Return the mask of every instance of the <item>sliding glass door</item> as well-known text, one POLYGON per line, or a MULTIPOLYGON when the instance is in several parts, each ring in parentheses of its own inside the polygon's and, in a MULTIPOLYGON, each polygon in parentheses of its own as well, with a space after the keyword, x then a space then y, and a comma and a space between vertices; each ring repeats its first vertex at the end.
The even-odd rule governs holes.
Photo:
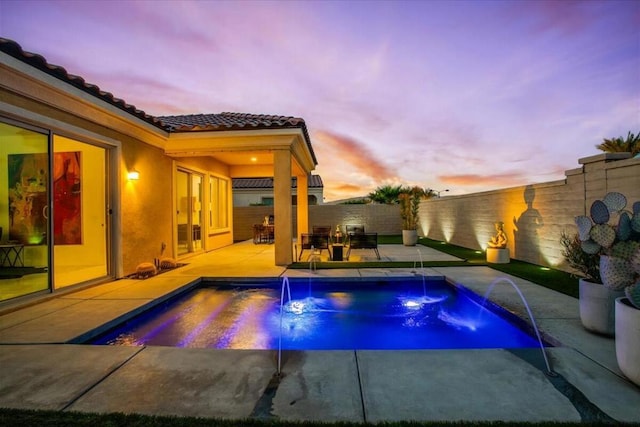
POLYGON ((109 247, 110 217, 108 213, 107 185, 109 177, 107 163, 108 149, 54 134, 53 145, 54 150, 53 161, 53 206, 54 288, 59 288, 103 278, 109 274, 109 247))
POLYGON ((16 125, 0 122, 0 301, 48 290, 50 286, 49 275, 49 211, 50 165, 48 132, 21 125, 16 125))
POLYGON ((203 179, 202 175, 183 169, 178 169, 176 180, 176 200, 177 208, 176 213, 177 235, 177 246, 178 255, 183 255, 203 249, 202 238, 203 229, 202 208, 203 179))

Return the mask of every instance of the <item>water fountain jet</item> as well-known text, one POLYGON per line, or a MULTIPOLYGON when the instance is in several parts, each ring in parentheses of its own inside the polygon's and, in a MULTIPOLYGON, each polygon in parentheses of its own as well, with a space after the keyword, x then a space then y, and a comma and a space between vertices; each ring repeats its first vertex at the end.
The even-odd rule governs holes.
POLYGON ((283 320, 284 306, 285 288, 287 292, 288 302, 291 303, 291 294, 289 280, 287 276, 284 276, 283 278, 281 290, 280 311, 279 339, 278 349, 277 372, 279 376, 281 373, 282 347, 282 326, 283 320))
POLYGON ((546 374, 551 377, 555 377, 558 375, 551 368, 545 349, 543 342, 534 318, 529 306, 523 294, 517 285, 510 279, 503 277, 494 280, 489 286, 485 294, 481 306, 481 310, 486 303, 488 297, 496 284, 502 281, 509 283, 516 291, 524 304, 537 337, 547 370, 546 374))

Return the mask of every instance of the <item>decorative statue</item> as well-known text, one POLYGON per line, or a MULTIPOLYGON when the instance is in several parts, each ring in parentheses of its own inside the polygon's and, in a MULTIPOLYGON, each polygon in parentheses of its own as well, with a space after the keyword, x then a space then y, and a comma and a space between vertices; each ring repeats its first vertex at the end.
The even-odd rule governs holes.
POLYGON ((336 227, 335 235, 335 239, 336 243, 343 243, 341 242, 342 238, 342 235, 339 223, 336 227))
POLYGON ((504 231, 504 222, 495 222, 495 228, 497 233, 496 236, 492 237, 488 243, 488 248, 506 248, 507 243, 508 239, 504 231))

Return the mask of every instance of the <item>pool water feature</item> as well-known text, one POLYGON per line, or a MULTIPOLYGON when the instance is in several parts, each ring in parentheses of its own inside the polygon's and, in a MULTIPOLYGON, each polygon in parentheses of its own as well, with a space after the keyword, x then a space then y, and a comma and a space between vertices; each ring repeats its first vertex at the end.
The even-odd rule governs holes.
POLYGON ((517 348, 534 348, 540 346, 535 338, 480 303, 480 297, 441 279, 419 277, 413 278, 399 278, 340 280, 314 278, 312 285, 305 279, 288 279, 287 295, 280 281, 246 282, 210 282, 149 310, 90 342, 94 344, 123 345, 151 345, 198 348, 246 349, 323 350, 365 349, 385 350, 406 349, 517 348))

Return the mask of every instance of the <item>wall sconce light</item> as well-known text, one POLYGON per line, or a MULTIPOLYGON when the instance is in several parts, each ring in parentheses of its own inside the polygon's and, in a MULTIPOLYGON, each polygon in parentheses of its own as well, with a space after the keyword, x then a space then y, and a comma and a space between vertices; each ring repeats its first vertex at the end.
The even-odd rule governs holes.
POLYGON ((129 180, 139 180, 140 173, 135 169, 133 169, 129 171, 127 176, 129 180))

